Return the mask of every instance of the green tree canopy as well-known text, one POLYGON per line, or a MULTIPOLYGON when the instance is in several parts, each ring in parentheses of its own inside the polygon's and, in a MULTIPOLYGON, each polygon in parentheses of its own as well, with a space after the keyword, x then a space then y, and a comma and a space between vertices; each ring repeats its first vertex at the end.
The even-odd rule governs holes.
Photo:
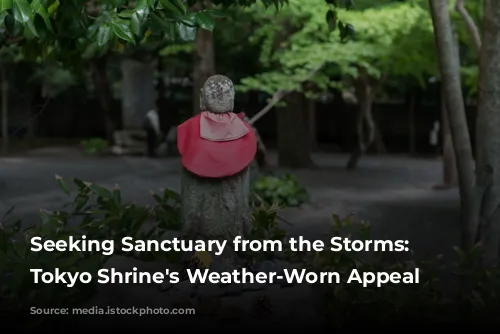
POLYGON ((262 15, 262 19, 266 22, 254 35, 254 40, 262 44, 261 62, 267 66, 268 71, 242 80, 240 90, 260 90, 271 94, 279 90, 300 90, 307 74, 321 66, 326 68, 312 78, 317 86, 325 88, 331 83, 330 77, 334 74, 338 77, 356 77, 358 68, 363 68, 374 78, 380 78, 383 74, 394 76, 412 76, 424 84, 426 76, 435 72, 434 41, 432 31, 432 26, 428 12, 420 6, 403 3, 395 3, 362 10, 338 10, 344 22, 343 26, 355 27, 355 33, 341 40, 331 27, 326 26, 324 13, 330 9, 328 4, 321 0, 290 0, 289 6, 281 10, 277 18, 272 21, 269 11, 255 10, 255 15, 262 15))

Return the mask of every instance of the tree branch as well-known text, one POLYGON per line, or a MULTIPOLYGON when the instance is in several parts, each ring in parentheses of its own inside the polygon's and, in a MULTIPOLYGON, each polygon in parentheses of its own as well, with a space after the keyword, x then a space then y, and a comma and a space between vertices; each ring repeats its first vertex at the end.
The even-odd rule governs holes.
POLYGON ((459 12, 460 15, 464 21, 466 25, 467 29, 471 35, 474 45, 477 56, 479 56, 481 48, 481 37, 477 26, 473 19, 469 14, 467 10, 464 5, 465 0, 457 0, 455 6, 455 10, 459 12))
MULTIPOLYGON (((268 103, 268 105, 261 110, 255 115, 251 118, 249 122, 251 125, 253 124, 262 117, 270 110, 282 99, 287 95, 293 91, 282 90, 278 90, 273 96, 272 100, 268 103)), ((308 81, 311 77, 323 67, 324 63, 322 63, 322 64, 310 71, 306 77, 301 81, 303 82, 308 81)))

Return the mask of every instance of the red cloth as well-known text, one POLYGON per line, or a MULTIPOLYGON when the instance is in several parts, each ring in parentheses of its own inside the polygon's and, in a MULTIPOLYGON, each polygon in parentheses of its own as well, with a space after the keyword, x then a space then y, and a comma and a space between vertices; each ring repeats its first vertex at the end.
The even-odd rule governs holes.
MULTIPOLYGON (((213 118, 207 119, 202 113, 195 116, 178 126, 177 131, 177 144, 183 166, 192 173, 201 177, 212 178, 220 178, 230 176, 238 173, 248 166, 253 160, 257 151, 257 142, 255 134, 249 123, 243 122, 249 132, 236 139, 232 139, 221 141, 220 138, 215 141, 202 138, 200 131, 200 123, 213 127, 213 133, 219 133, 223 132, 220 127, 227 126, 226 133, 235 133, 228 127, 234 127, 239 126, 240 122, 231 121, 224 124, 224 122, 218 122, 213 118)), ((241 113, 237 115, 242 120, 245 114, 241 113)))

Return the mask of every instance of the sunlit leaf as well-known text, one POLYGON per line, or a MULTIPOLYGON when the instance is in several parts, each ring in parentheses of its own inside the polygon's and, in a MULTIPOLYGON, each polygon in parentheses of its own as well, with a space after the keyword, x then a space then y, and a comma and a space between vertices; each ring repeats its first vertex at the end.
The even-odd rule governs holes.
POLYGON ((179 37, 184 41, 191 41, 195 40, 196 36, 196 28, 188 26, 184 24, 180 23, 178 23, 177 26, 179 37))
POLYGON ((112 30, 116 37, 117 37, 125 41, 133 43, 135 42, 132 32, 131 33, 129 26, 124 22, 118 21, 112 21, 111 26, 112 30))
POLYGON ((215 26, 215 22, 209 14, 205 12, 199 12, 198 14, 197 12, 195 19, 196 19, 196 23, 200 26, 200 28, 211 31, 213 30, 215 26))
POLYGON ((17 0, 13 2, 13 10, 14 18, 18 21, 24 23, 26 23, 33 20, 33 11, 28 1, 26 0, 17 0))
POLYGON ((96 38, 97 36, 96 41, 98 46, 101 47, 105 45, 112 39, 113 35, 112 28, 108 25, 103 25, 98 28, 96 38))

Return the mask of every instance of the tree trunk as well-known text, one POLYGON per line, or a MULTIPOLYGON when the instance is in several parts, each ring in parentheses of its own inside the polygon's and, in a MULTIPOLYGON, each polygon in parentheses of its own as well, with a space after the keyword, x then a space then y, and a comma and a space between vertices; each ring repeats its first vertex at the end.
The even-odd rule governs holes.
POLYGON ((461 87, 459 62, 456 50, 456 45, 446 0, 429 0, 435 35, 437 51, 447 109, 449 112, 450 129, 455 153, 458 172, 461 206, 461 227, 462 245, 467 252, 474 244, 477 224, 473 191, 473 185, 475 181, 474 174, 474 163, 471 146, 461 87))
POLYGON ((229 260, 229 267, 237 255, 232 250, 232 241, 237 235, 245 239, 250 234, 250 216, 249 197, 250 193, 249 176, 249 168, 233 176, 222 179, 213 179, 201 178, 183 169, 181 184, 182 217, 183 227, 182 234, 185 239, 194 240, 228 240, 228 246, 223 256, 224 260, 229 260))
POLYGON ((157 107, 160 112, 160 114, 162 113, 161 108, 165 99, 166 87, 164 77, 164 63, 162 58, 158 56, 157 64, 157 68, 158 74, 156 87, 156 99, 157 107))
POLYGON ((483 264, 487 267, 496 266, 498 262, 500 243, 500 82, 499 78, 500 72, 500 37, 500 1, 494 1, 484 0, 484 22, 483 39, 480 62, 478 114, 476 128, 478 147, 476 168, 479 173, 479 178, 483 174, 487 175, 487 183, 483 184, 478 180, 478 184, 482 186, 481 201, 478 206, 481 210, 480 215, 480 233, 479 238, 483 247, 483 264))
POLYGON ((376 152, 376 153, 380 155, 387 154, 387 149, 379 126, 375 123, 374 125, 375 127, 375 131, 374 144, 376 152))
POLYGON ((212 32, 202 29, 198 29, 195 42, 194 64, 193 79, 193 114, 196 114, 200 112, 200 108, 199 97, 201 88, 207 79, 211 76, 215 74, 215 60, 213 36, 212 32))
POLYGON ((364 69, 358 69, 358 77, 355 84, 355 92, 359 107, 357 118, 357 124, 356 129, 358 142, 356 147, 353 151, 347 165, 347 169, 355 169, 361 157, 375 140, 377 129, 372 114, 373 92, 371 85, 370 86, 368 75, 364 69), (366 122, 368 135, 365 141, 365 133, 364 124, 366 122))
POLYGON ((103 113, 105 125, 105 132, 106 138, 109 144, 112 145, 114 141, 114 132, 116 128, 111 114, 112 110, 112 93, 107 73, 107 60, 106 56, 101 58, 95 59, 91 62, 93 73, 93 81, 95 88, 96 93, 99 100, 101 109, 103 113))
POLYGON ((308 99, 307 102, 307 111, 309 118, 309 133, 308 135, 310 139, 311 151, 313 151, 317 150, 318 146, 317 137, 317 133, 316 112, 316 101, 313 99, 308 99))
POLYGON ((416 153, 416 138, 415 119, 416 99, 416 95, 414 91, 410 92, 409 100, 409 154, 411 155, 415 155, 416 153))
POLYGON ((1 127, 2 145, 2 155, 8 155, 9 144, 8 121, 8 111, 9 113, 8 104, 8 96, 9 92, 8 88, 8 81, 6 71, 3 67, 1 70, 2 90, 2 114, 1 121, 2 129, 1 127))
POLYGON ((42 86, 37 84, 36 84, 31 87, 31 95, 29 103, 30 113, 29 111, 30 119, 27 125, 27 138, 29 147, 32 148, 34 147, 38 129, 38 119, 39 113, 43 112, 42 108, 44 107, 44 98, 42 92, 42 86))
POLYGON ((310 118, 306 108, 303 94, 297 92, 293 92, 288 95, 286 99, 287 105, 285 110, 281 110, 277 112, 277 128, 279 160, 279 165, 283 167, 296 168, 309 168, 313 166, 311 158, 311 148, 309 134, 309 124, 310 118))
POLYGON ((453 146, 452 137, 450 129, 450 125, 446 103, 443 91, 441 94, 442 132, 443 148, 443 184, 444 188, 449 188, 458 186, 458 174, 456 164, 455 151, 454 153, 453 146))
POLYGON ((463 20, 465 24, 467 29, 471 36, 473 41, 476 53, 479 57, 481 48, 481 39, 478 27, 477 26, 472 18, 466 9, 464 4, 464 0, 456 0, 455 8, 459 13, 463 20))

